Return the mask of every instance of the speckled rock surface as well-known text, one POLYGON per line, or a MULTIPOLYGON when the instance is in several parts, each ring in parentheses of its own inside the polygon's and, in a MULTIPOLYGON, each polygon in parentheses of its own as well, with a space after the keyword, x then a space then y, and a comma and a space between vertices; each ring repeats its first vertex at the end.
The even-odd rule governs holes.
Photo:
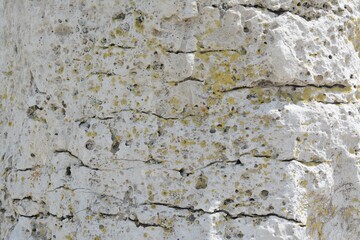
POLYGON ((295 239, 360 239, 360 168, 359 164, 360 138, 360 58, 360 3, 356 0, 120 0, 90 1, 0 0, 0 239, 93 239, 262 239, 266 240, 295 239))

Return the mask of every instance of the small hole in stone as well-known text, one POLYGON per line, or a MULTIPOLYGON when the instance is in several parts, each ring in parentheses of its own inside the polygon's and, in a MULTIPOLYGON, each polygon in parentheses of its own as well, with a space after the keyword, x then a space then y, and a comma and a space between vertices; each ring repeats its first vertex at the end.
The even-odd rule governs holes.
POLYGON ((88 140, 85 145, 86 149, 91 150, 93 150, 95 145, 94 141, 92 140, 88 140))
POLYGON ((66 168, 66 176, 71 176, 71 167, 70 166, 66 168))
POLYGON ((332 55, 329 55, 328 58, 331 59, 332 59, 332 55))
POLYGON ((34 158, 35 156, 35 154, 34 153, 29 154, 32 155, 30 156, 34 158))
POLYGON ((249 32, 249 29, 246 27, 244 27, 243 30, 246 34, 247 33, 249 32))
POLYGON ((265 199, 268 197, 269 193, 267 190, 263 190, 260 192, 260 196, 265 199))
POLYGON ((216 131, 216 129, 212 128, 210 129, 210 133, 215 133, 216 131))
POLYGON ((236 165, 240 165, 243 166, 243 164, 239 159, 236 161, 236 165))
POLYGON ((225 199, 224 201, 224 205, 227 205, 234 202, 234 200, 230 199, 225 199))
POLYGON ((179 171, 180 175, 183 177, 190 175, 187 173, 186 172, 184 168, 181 168, 179 171))

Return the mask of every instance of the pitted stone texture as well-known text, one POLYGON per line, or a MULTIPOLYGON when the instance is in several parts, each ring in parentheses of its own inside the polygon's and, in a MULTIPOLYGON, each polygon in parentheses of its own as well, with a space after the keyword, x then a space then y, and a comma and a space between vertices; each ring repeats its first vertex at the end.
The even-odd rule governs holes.
POLYGON ((39 1, 1 0, 0 5, 0 87, 0 239, 302 239, 357 239, 360 233, 359 155, 360 115, 359 68, 360 3, 354 0, 265 0, 173 0, 39 1))

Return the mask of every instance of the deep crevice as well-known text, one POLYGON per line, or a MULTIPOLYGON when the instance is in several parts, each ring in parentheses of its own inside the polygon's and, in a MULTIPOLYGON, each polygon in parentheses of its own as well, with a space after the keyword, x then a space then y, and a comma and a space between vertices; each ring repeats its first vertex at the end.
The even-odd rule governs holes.
POLYGON ((250 214, 242 213, 234 215, 229 213, 228 211, 222 209, 218 209, 213 211, 206 211, 202 209, 196 209, 193 207, 183 207, 175 205, 165 203, 157 202, 150 202, 142 204, 145 205, 162 206, 171 208, 179 210, 184 210, 189 211, 193 213, 208 214, 212 215, 213 214, 221 213, 225 214, 226 217, 231 219, 235 219, 243 217, 258 218, 267 218, 272 216, 275 217, 279 218, 298 224, 302 227, 305 227, 306 225, 300 221, 295 219, 289 218, 286 217, 275 213, 261 214, 250 214))

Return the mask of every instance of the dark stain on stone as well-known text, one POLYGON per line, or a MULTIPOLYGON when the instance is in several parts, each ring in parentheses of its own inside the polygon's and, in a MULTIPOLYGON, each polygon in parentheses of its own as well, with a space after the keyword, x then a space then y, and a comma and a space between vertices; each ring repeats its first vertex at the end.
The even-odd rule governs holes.
POLYGON ((197 180, 196 179, 195 188, 198 189, 203 189, 207 188, 207 186, 208 178, 205 176, 201 174, 197 180))

